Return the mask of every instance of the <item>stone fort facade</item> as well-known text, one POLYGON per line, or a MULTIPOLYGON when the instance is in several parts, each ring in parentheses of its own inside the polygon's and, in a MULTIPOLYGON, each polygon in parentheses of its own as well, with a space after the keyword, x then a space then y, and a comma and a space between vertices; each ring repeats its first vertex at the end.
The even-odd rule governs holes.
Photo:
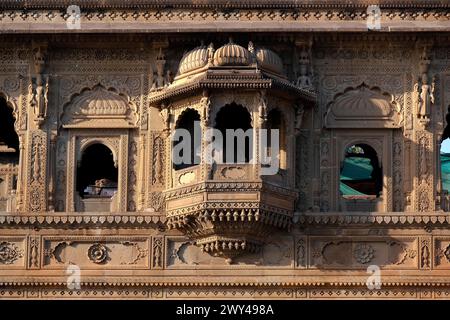
POLYGON ((379 1, 380 28, 368 29, 370 1, 286 1, 278 0, 212 1, 113 1, 78 1, 80 12, 74 14, 65 1, 0 1, 0 297, 12 299, 86 298, 181 299, 340 299, 363 298, 433 299, 450 298, 450 195, 441 187, 440 143, 449 136, 450 76, 450 3, 446 1, 379 1), (201 150, 206 149, 206 128, 279 129, 279 169, 275 175, 261 176, 261 166, 250 162, 208 164, 200 151, 196 164, 173 166, 171 134, 178 128, 192 130, 197 123, 202 134, 201 150), (344 162, 352 157, 371 164, 372 174, 366 180, 343 181, 344 162), (372 290, 367 287, 369 265, 380 268, 381 288, 372 290), (77 287, 70 287, 70 280, 76 278, 77 287))

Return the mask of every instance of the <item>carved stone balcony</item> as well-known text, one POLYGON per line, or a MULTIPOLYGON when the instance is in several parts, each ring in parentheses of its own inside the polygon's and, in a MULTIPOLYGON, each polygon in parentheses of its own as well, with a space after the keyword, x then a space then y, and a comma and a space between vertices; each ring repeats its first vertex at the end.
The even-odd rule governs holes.
POLYGON ((173 155, 167 151, 165 165, 167 176, 165 183, 165 211, 168 229, 177 229, 198 245, 204 251, 212 255, 226 257, 230 263, 238 254, 258 252, 274 231, 289 228, 292 222, 296 197, 294 168, 295 164, 295 133, 300 128, 304 111, 308 108, 312 109, 316 102, 316 94, 311 87, 302 85, 305 79, 294 84, 287 78, 281 58, 274 52, 266 48, 257 48, 250 42, 247 48, 234 43, 230 42, 215 50, 213 45, 195 48, 183 56, 173 82, 169 84, 160 80, 161 87, 156 83, 149 100, 150 105, 162 116, 166 150, 175 151, 175 142, 168 138, 180 128, 193 134, 195 139, 196 126, 195 121, 199 121, 198 132, 203 135, 201 145, 190 147, 200 159, 178 166, 172 163, 173 155), (223 156, 234 152, 235 159, 225 161, 219 157, 212 163, 206 160, 211 158, 208 129, 216 129, 224 136, 229 129, 249 132, 248 141, 239 147, 246 159, 237 160, 238 151, 223 141, 234 141, 233 137, 221 140, 222 146, 214 146, 214 151, 223 156), (279 160, 270 176, 267 172, 268 163, 263 163, 268 151, 279 160), (279 130, 278 144, 271 137, 270 149, 266 138, 259 134, 265 130, 279 130))
POLYGON ((216 256, 223 256, 230 260, 237 255, 247 252, 258 252, 264 242, 269 238, 271 233, 278 229, 287 229, 291 226, 296 195, 293 191, 263 182, 204 182, 168 191, 166 195, 166 206, 167 224, 170 229, 178 229, 195 241, 202 250, 216 256))

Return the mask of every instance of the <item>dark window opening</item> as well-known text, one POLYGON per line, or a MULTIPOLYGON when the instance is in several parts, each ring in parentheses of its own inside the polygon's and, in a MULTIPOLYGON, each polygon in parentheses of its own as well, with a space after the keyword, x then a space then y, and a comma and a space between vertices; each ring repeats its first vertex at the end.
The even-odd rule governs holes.
MULTIPOLYGON (((229 129, 238 130, 236 129, 241 129, 245 132, 252 128, 251 123, 251 118, 249 113, 247 109, 243 106, 232 103, 221 108, 218 113, 216 117, 215 124, 215 128, 221 131, 223 138, 222 154, 223 154, 222 158, 224 163, 226 162, 227 144, 227 139, 226 130, 229 129)), ((245 163, 250 162, 252 153, 250 139, 247 135, 244 143, 244 150, 239 150, 240 153, 244 152, 243 156, 245 163)), ((234 137, 233 163, 238 163, 238 152, 239 142, 237 137, 234 137)))
POLYGON ((3 160, 10 161, 14 162, 18 160, 19 154, 19 139, 14 127, 15 119, 13 115, 13 110, 8 105, 6 101, 3 97, 0 97, 0 156, 3 160))
MULTIPOLYGON (((16 165, 19 161, 19 138, 16 132, 14 127, 15 119, 13 115, 13 110, 8 104, 5 98, 0 97, 0 164, 12 164, 16 165)), ((17 190, 17 177, 15 174, 12 178, 12 190, 17 190)), ((0 183, 4 181, 1 179, 0 183)))
POLYGON ((355 198, 368 196, 379 197, 382 190, 382 170, 379 164, 377 153, 373 148, 365 144, 358 144, 349 147, 346 151, 345 158, 342 165, 340 175, 340 191, 343 196, 347 198, 355 197, 355 198))
MULTIPOLYGON (((188 131, 190 136, 190 156, 187 162, 177 163, 174 162, 173 167, 176 170, 178 170, 190 167, 196 165, 200 163, 201 143, 202 136, 201 138, 200 116, 197 111, 192 109, 188 109, 181 114, 176 126, 176 129, 184 129, 188 131), (199 134, 195 135, 195 131, 199 134)), ((173 142, 173 147, 176 147, 178 144, 183 143, 183 135, 178 140, 173 142)), ((177 156, 183 159, 184 153, 186 151, 182 148, 177 156)))
POLYGON ((446 116, 446 122, 447 124, 444 130, 442 138, 440 152, 441 174, 442 190, 450 193, 450 124, 450 106, 446 116))
POLYGON ((77 190, 82 198, 100 197, 111 198, 117 190, 118 173, 118 169, 115 167, 113 155, 109 148, 101 144, 93 144, 84 150, 80 164, 77 170, 77 190))

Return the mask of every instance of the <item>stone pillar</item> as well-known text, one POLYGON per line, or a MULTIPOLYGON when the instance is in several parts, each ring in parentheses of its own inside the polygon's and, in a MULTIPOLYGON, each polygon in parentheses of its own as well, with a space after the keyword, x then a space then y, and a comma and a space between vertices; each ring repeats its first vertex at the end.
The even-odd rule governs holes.
POLYGON ((28 135, 27 172, 27 182, 23 185, 27 185, 28 190, 26 191, 27 197, 27 207, 29 212, 41 212, 47 210, 47 136, 46 132, 40 130, 30 131, 28 135))
POLYGON ((56 150, 57 132, 51 132, 50 137, 50 145, 48 155, 49 162, 48 163, 48 188, 49 186, 48 195, 48 210, 54 213, 55 209, 55 183, 56 177, 55 179, 56 171, 55 173, 56 157, 55 159, 56 154, 56 150))
POLYGON ((416 155, 416 171, 414 187, 415 194, 414 199, 414 210, 421 212, 435 211, 435 204, 434 193, 435 187, 433 184, 435 172, 434 149, 433 132, 429 129, 433 126, 429 124, 435 119, 430 119, 431 115, 430 108, 434 106, 434 86, 430 79, 428 72, 431 61, 429 57, 429 46, 425 45, 420 48, 419 71, 414 89, 415 97, 414 101, 416 117, 414 138, 416 155))

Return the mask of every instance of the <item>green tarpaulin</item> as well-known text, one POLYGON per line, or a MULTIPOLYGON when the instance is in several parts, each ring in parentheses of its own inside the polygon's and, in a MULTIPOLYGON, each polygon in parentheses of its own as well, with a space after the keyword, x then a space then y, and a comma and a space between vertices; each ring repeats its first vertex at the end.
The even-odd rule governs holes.
MULTIPOLYGON (((340 180, 353 180, 351 181, 360 180, 366 180, 371 178, 372 168, 370 164, 370 159, 366 158, 356 157, 347 157, 344 162, 343 169, 341 173, 340 180)), ((450 192, 450 153, 441 153, 441 167, 442 189, 450 192)), ((364 194, 350 187, 344 183, 340 181, 340 190, 341 194, 346 195, 364 195, 364 194)))
POLYGON ((359 157, 346 157, 344 161, 343 167, 340 178, 342 180, 364 180, 371 179, 371 176, 373 169, 369 158, 359 157))
POLYGON ((341 172, 340 179, 340 186, 339 188, 342 195, 364 195, 364 194, 350 187, 341 181, 350 180, 355 181, 362 180, 366 180, 371 179, 371 176, 373 169, 369 158, 359 157, 346 157, 344 161, 343 168, 341 172))
POLYGON ((441 172, 442 186, 443 190, 446 190, 450 192, 450 153, 442 153, 441 156, 441 172))

